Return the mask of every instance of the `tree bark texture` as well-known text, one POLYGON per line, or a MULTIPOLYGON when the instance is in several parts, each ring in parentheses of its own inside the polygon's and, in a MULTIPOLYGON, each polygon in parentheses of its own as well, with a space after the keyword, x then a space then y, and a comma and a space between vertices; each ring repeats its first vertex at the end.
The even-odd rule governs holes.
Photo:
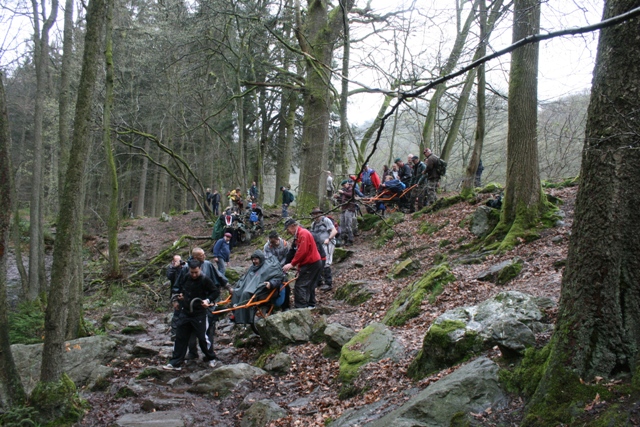
POLYGON ((112 277, 116 277, 120 275, 120 270, 118 246, 118 225, 119 221, 118 204, 118 180, 116 166, 111 141, 111 115, 114 99, 114 74, 112 37, 114 0, 106 0, 106 34, 105 63, 106 67, 105 92, 105 96, 103 116, 103 142, 105 151, 106 165, 106 172, 109 184, 109 209, 107 225, 109 256, 109 270, 108 275, 112 277))
MULTIPOLYGON (((518 216, 518 222, 522 227, 527 228, 534 224, 538 218, 542 208, 541 189, 539 175, 537 137, 537 99, 538 43, 532 43, 512 52, 509 91, 507 150, 507 168, 505 198, 502 216, 502 221, 506 224, 513 224, 518 216)), ((538 0, 515 0, 513 35, 514 42, 533 34, 538 33, 540 25, 540 5, 538 0)))
POLYGON ((45 94, 47 82, 47 71, 49 59, 49 31, 56 19, 58 6, 57 0, 52 0, 50 16, 45 19, 40 30, 40 25, 41 14, 45 14, 45 8, 46 0, 42 2, 40 11, 37 0, 32 0, 34 24, 34 58, 36 73, 36 97, 34 107, 34 155, 32 171, 32 184, 30 210, 30 244, 29 267, 29 290, 27 298, 32 301, 45 289, 44 254, 43 225, 44 221, 43 198, 44 200, 43 167, 44 154, 43 143, 43 127, 45 94))
POLYGON ((9 235, 11 226, 12 182, 12 174, 9 150, 10 142, 9 121, 6 106, 6 100, 2 75, 0 75, 0 204, 3 208, 0 212, 0 385, 3 389, 2 395, 6 396, 9 402, 0 402, 0 407, 22 404, 27 399, 23 388, 20 377, 16 368, 10 346, 7 297, 6 286, 6 273, 9 235))
MULTIPOLYGON (((640 218, 637 211, 640 204, 640 82, 640 23, 638 19, 601 31, 584 145, 580 187, 578 192, 566 271, 564 275, 557 333, 558 337, 556 357, 565 356, 571 368, 587 380, 598 376, 608 377, 619 372, 631 372, 637 365, 640 342, 640 218)), ((605 5, 605 19, 640 6, 639 0, 609 0, 605 5)))
POLYGON ((41 382, 56 382, 61 378, 67 317, 67 305, 69 293, 69 278, 75 271, 73 259, 81 257, 74 244, 75 236, 82 236, 83 189, 85 164, 88 158, 91 141, 90 125, 93 96, 95 89, 100 48, 100 36, 103 30, 105 5, 104 0, 90 0, 88 10, 82 70, 79 84, 71 152, 65 180, 62 201, 60 209, 51 278, 51 282, 45 319, 45 336, 41 372, 41 382))
MULTIPOLYGON (((581 386, 581 380, 589 381, 598 376, 608 379, 623 373, 633 373, 638 377, 638 360, 640 345, 640 218, 637 211, 640 204, 640 61, 640 22, 636 19, 601 30, 588 115, 582 162, 581 179, 576 201, 575 216, 562 288, 557 325, 550 344, 550 354, 546 370, 528 409, 528 425, 557 425, 561 422, 570 421, 575 411, 560 412, 556 409, 564 402, 572 402, 572 391, 581 386), (560 413, 565 419, 548 419, 547 413, 560 413)), ((603 14, 605 19, 640 6, 639 0, 607 0, 603 14)))
POLYGON ((343 16, 353 7, 353 0, 347 0, 329 11, 326 0, 309 0, 304 28, 297 28, 298 41, 303 51, 308 54, 305 58, 306 77, 304 93, 304 112, 301 151, 302 161, 300 183, 300 192, 298 199, 300 208, 309 208, 318 204, 325 187, 324 175, 326 154, 329 138, 330 109, 333 102, 333 97, 330 88, 330 69, 333 56, 334 46, 343 29, 343 16))

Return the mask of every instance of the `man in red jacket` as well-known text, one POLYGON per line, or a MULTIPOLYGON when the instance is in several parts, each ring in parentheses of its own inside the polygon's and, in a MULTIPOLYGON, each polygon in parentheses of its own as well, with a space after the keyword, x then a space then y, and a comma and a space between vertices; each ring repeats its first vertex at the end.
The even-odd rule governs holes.
POLYGON ((291 262, 284 265, 282 270, 286 273, 293 267, 298 267, 298 277, 295 284, 294 293, 294 304, 295 308, 315 308, 311 301, 311 297, 320 280, 322 269, 322 264, 320 255, 317 249, 315 241, 311 233, 306 229, 302 227, 293 219, 289 217, 284 225, 286 231, 294 236, 292 248, 296 252, 291 262))

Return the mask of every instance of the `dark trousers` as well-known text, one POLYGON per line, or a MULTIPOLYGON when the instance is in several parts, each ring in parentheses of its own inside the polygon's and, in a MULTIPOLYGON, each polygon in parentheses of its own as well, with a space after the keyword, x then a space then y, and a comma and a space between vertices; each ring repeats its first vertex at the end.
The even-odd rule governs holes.
POLYGON ((306 308, 314 305, 316 301, 311 302, 313 297, 315 301, 315 291, 319 281, 322 271, 322 261, 318 260, 317 262, 301 266, 299 270, 298 278, 296 281, 294 292, 294 304, 295 308, 306 308))
POLYGON ((329 286, 330 288, 332 285, 332 275, 331 266, 328 266, 324 265, 323 268, 321 278, 321 282, 325 285, 329 286))
POLYGON ((172 358, 169 363, 178 368, 184 360, 192 333, 194 333, 206 360, 212 360, 216 358, 213 348, 213 343, 207 334, 210 320, 206 313, 204 313, 194 316, 188 316, 183 313, 178 317, 176 335, 176 339, 172 358))

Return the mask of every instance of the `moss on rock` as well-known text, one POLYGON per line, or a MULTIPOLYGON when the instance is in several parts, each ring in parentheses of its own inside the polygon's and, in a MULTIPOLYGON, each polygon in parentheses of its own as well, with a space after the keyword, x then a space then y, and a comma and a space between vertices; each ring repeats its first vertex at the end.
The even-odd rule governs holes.
POLYGON ((373 229, 383 219, 379 215, 371 214, 365 214, 361 217, 358 217, 358 224, 359 230, 364 231, 368 231, 373 229))
POLYGON ((424 338, 423 345, 417 356, 412 362, 408 368, 407 375, 413 379, 418 380, 432 373, 464 361, 475 354, 481 349, 482 341, 476 332, 472 330, 466 329, 466 325, 463 321, 446 320, 439 323, 432 324, 424 338), (462 330, 462 334, 457 333, 462 330))
POLYGON ((363 282, 349 282, 337 289, 334 295, 335 299, 343 301, 350 305, 355 306, 359 305, 367 301, 372 297, 372 293, 365 287, 363 282))
POLYGON ((403 289, 394 301, 383 319, 383 323, 392 326, 398 326, 402 325, 408 320, 419 315, 421 306, 424 299, 428 297, 430 302, 433 303, 435 299, 444 289, 445 285, 456 280, 455 276, 451 272, 449 266, 445 263, 437 266, 429 270, 422 278, 411 285, 403 289))
POLYGON ((70 426, 81 420, 84 415, 87 403, 79 397, 76 387, 74 383, 67 374, 62 374, 59 381, 55 382, 38 382, 31 394, 30 401, 31 405, 38 410, 38 421, 42 424, 49 426, 70 426))

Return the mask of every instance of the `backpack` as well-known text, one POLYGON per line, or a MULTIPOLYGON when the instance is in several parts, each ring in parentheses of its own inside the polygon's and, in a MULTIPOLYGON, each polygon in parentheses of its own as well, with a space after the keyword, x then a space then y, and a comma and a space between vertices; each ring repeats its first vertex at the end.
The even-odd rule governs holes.
POLYGON ((442 176, 446 175, 447 164, 448 163, 440 158, 438 158, 435 167, 434 166, 435 172, 439 175, 437 176, 442 176))
POLYGON ((332 223, 336 229, 337 232, 336 237, 340 234, 340 227, 338 222, 331 216, 327 215, 326 218, 330 219, 332 223))
POLYGON ((251 211, 249 219, 250 222, 254 223, 259 221, 259 218, 257 212, 251 211))

